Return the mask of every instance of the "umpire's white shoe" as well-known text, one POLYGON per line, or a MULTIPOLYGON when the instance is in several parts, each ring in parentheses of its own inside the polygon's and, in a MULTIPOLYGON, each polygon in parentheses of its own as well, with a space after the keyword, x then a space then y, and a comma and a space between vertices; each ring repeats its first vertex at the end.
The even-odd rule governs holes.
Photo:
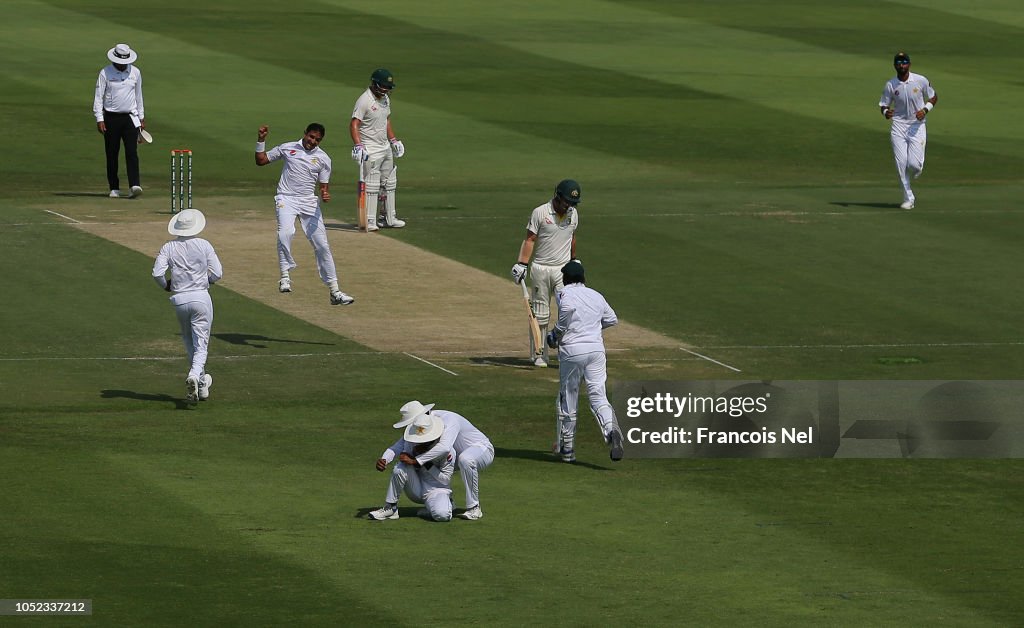
POLYGON ((394 520, 399 519, 399 514, 397 506, 398 505, 386 504, 381 508, 373 511, 368 514, 368 518, 372 520, 394 520))
POLYGON ((460 518, 467 520, 479 520, 484 516, 479 504, 457 515, 460 518))
POLYGON ((120 198, 121 194, 120 190, 115 189, 110 191, 108 196, 111 198, 120 198))
POLYGON ((903 202, 900 206, 900 208, 905 210, 909 210, 914 209, 915 205, 915 201, 913 199, 903 202))
POLYGON ((131 186, 129 198, 137 198, 143 194, 143 189, 140 185, 131 186))
POLYGON ((330 297, 330 303, 333 305, 349 305, 354 303, 355 298, 339 290, 331 292, 330 297))
POLYGON ((288 277, 282 277, 279 281, 279 292, 284 293, 290 293, 291 289, 290 278, 288 277))
POLYGON ((209 390, 212 385, 212 376, 207 373, 199 380, 198 394, 198 398, 200 401, 209 399, 209 390))
POLYGON ((186 401, 192 403, 198 402, 199 395, 199 378, 189 375, 186 380, 186 401))

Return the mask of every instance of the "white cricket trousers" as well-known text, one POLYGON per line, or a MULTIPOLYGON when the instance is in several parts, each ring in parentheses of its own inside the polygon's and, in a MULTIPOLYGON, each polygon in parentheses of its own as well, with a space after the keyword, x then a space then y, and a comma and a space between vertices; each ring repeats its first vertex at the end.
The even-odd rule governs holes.
POLYGON ((205 364, 207 360, 209 342, 214 314, 212 301, 207 290, 197 290, 178 293, 171 296, 170 301, 174 305, 177 318, 180 326, 182 339, 190 366, 189 375, 198 379, 205 373, 205 364))
POLYGON ((582 379, 586 384, 591 410, 607 443, 611 431, 618 428, 614 411, 608 400, 606 390, 606 356, 603 351, 599 351, 575 355, 566 355, 564 351, 559 351, 559 366, 560 388, 557 406, 560 427, 559 444, 561 448, 572 450, 574 446, 580 385, 582 379))
POLYGON ((552 295, 563 289, 564 285, 561 270, 563 265, 544 265, 536 263, 531 263, 529 272, 530 292, 530 300, 531 306, 540 326, 542 334, 546 333, 552 310, 551 305, 552 295))
POLYGON ((483 446, 477 445, 464 450, 457 456, 457 467, 464 483, 466 497, 465 508, 468 510, 480 504, 479 493, 479 472, 492 464, 495 454, 492 445, 483 446))
POLYGON ((400 462, 395 464, 384 502, 397 505, 400 495, 404 492, 413 502, 425 505, 432 519, 436 521, 448 521, 452 519, 453 508, 450 488, 440 484, 430 475, 429 470, 415 468, 400 462))
POLYGON ((915 197, 911 187, 911 180, 919 177, 923 170, 925 160, 926 138, 926 124, 918 122, 907 125, 900 125, 894 124, 891 129, 891 141, 896 166, 903 193, 904 201, 914 202, 915 197))
POLYGON ((299 219, 303 231, 313 247, 320 277, 324 284, 330 286, 338 280, 336 269, 326 232, 319 203, 315 196, 307 197, 276 195, 275 202, 278 227, 278 249, 280 268, 282 276, 297 266, 292 253, 291 244, 295 231, 295 220, 299 219))

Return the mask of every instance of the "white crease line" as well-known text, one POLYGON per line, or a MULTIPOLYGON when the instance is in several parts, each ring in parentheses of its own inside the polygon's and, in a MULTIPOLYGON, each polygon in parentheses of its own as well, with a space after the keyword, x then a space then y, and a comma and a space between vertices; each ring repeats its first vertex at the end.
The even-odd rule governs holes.
POLYGON ((682 347, 680 347, 680 350, 698 357, 711 362, 729 369, 735 372, 743 372, 737 368, 724 363, 709 357, 682 347))
POLYGON ((722 350, 727 349, 754 350, 795 349, 846 349, 869 348, 920 348, 935 347, 944 348, 967 347, 1003 347, 1024 346, 1024 341, 1012 341, 1010 342, 962 342, 940 343, 889 343, 867 344, 831 344, 809 345, 725 345, 700 347, 704 349, 722 350))
POLYGON ((450 374, 454 376, 458 376, 458 374, 452 371, 438 365, 429 361, 412 354, 405 352, 402 353, 407 356, 415 359, 438 369, 450 374))
POLYGON ((76 224, 82 224, 81 221, 72 218, 54 211, 50 210, 43 210, 49 213, 58 216, 66 220, 76 224))

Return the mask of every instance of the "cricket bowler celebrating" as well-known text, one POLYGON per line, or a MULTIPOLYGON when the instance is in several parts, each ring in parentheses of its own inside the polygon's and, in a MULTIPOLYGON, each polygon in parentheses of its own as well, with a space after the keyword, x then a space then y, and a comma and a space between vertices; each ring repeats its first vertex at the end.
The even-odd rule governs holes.
POLYGON ((900 207, 907 210, 915 208, 915 196, 911 188, 910 179, 919 177, 923 170, 926 144, 926 117, 937 102, 937 94, 926 77, 910 72, 911 60, 905 52, 898 52, 894 58, 894 67, 897 74, 885 84, 879 103, 882 115, 891 121, 891 141, 898 174, 903 191, 903 202, 900 207))
POLYGON ((396 87, 392 75, 387 69, 379 68, 372 73, 370 85, 357 100, 354 106, 349 127, 353 145, 351 157, 360 167, 360 180, 365 184, 365 223, 367 232, 377 231, 381 227, 401 228, 405 226, 405 221, 398 219, 396 213, 397 168, 394 161, 405 154, 404 144, 396 138, 391 123, 390 92, 396 87), (383 223, 377 224, 379 200, 384 204, 383 223))
POLYGON ((315 122, 308 125, 301 140, 281 144, 267 151, 264 143, 270 129, 265 125, 258 128, 258 141, 255 148, 255 163, 261 167, 278 160, 284 161, 275 199, 278 228, 278 252, 280 269, 279 292, 288 294, 292 290, 290 273, 297 265, 292 254, 291 245, 295 230, 295 219, 300 220, 303 231, 314 248, 320 279, 330 288, 330 304, 335 305, 351 305, 355 299, 340 290, 335 264, 328 240, 317 193, 318 189, 324 203, 330 200, 329 183, 331 171, 331 158, 319 146, 325 134, 324 126, 315 122))
MULTIPOLYGON (((551 311, 551 294, 563 288, 561 268, 576 256, 576 230, 578 226, 578 214, 575 208, 581 199, 581 186, 571 178, 558 182, 551 200, 533 210, 526 228, 526 236, 522 243, 516 264, 512 267, 511 274, 517 284, 524 282, 529 269, 531 306, 543 336, 548 327, 551 311)), ((543 354, 535 358, 534 365, 540 367, 547 367, 547 347, 543 347, 543 354)), ((535 356, 538 348, 534 347, 531 333, 531 356, 535 356)))

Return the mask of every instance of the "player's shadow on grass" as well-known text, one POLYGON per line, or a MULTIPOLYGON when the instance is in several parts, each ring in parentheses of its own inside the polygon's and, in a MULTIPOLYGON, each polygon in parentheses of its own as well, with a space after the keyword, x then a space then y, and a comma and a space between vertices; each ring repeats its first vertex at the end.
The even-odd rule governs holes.
MULTIPOLYGON (((407 518, 412 519, 418 519, 425 522, 432 523, 444 523, 442 522, 437 522, 432 519, 418 516, 417 513, 425 506, 417 505, 409 507, 398 507, 399 516, 399 520, 407 518)), ((360 519, 364 519, 368 521, 375 521, 368 518, 369 513, 379 508, 379 506, 371 507, 358 508, 352 518, 360 519)), ((456 512, 463 512, 463 509, 454 509, 453 514, 456 512)))
POLYGON ((325 228, 329 230, 342 231, 356 232, 356 233, 360 232, 359 226, 357 224, 345 223, 325 223, 325 228))
POLYGON ((108 197, 110 192, 54 192, 52 195, 62 197, 108 197))
POLYGON ((101 391, 101 397, 106 399, 113 398, 124 398, 143 401, 166 402, 174 403, 176 409, 182 410, 189 409, 197 404, 187 402, 185 399, 173 397, 165 394, 159 394, 139 393, 134 391, 122 390, 105 389, 101 391))
POLYGON ((294 340, 279 338, 273 338, 262 335, 231 333, 216 333, 211 335, 217 339, 236 345, 247 346, 257 348, 267 348, 267 344, 255 344, 258 343, 288 343, 310 345, 315 345, 334 346, 334 343, 294 340))
POLYGON ((900 204, 898 203, 859 202, 837 201, 833 201, 828 204, 843 207, 860 207, 882 209, 900 209, 900 204))
MULTIPOLYGON (((531 361, 525 358, 520 357, 502 356, 479 356, 469 358, 474 364, 531 370, 542 370, 533 365, 531 361)), ((554 369, 557 373, 557 365, 554 365, 554 369)))
POLYGON ((519 449, 495 448, 495 459, 508 458, 515 458, 544 463, 551 463, 585 468, 602 471, 609 471, 612 470, 608 467, 578 460, 572 463, 566 463, 562 461, 550 451, 537 450, 519 449))

